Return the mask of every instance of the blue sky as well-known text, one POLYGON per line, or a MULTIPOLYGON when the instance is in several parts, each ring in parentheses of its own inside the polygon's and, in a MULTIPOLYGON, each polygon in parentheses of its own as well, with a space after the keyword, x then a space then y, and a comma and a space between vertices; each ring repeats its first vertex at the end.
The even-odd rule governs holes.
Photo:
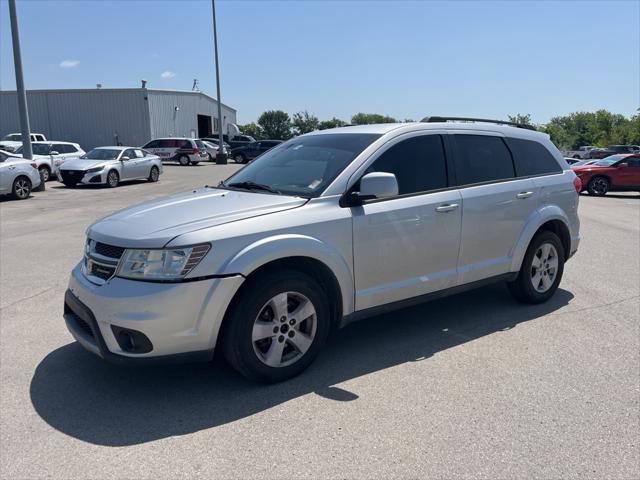
MULTIPOLYGON (((306 109, 323 119, 335 116, 346 120, 361 110, 417 120, 428 114, 500 117, 516 113, 531 113, 535 122, 542 123, 555 115, 601 108, 631 116, 640 105, 640 1, 439 2, 433 1, 225 1, 217 2, 222 101, 238 110, 238 123, 254 122, 265 109, 282 109, 291 114, 306 109)), ((18 0, 25 81, 28 89, 65 88, 92 88, 99 82, 105 87, 135 87, 144 77, 152 88, 190 89, 194 78, 198 78, 201 89, 215 97, 210 1, 98 1, 18 0)), ((7 0, 0 0, 0 90, 15 89, 7 0)))

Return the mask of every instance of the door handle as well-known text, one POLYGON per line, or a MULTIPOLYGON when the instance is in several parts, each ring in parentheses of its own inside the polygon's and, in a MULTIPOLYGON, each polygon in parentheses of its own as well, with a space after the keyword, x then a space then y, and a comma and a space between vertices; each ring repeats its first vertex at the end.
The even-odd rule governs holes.
POLYGON ((535 193, 531 191, 525 191, 517 194, 517 198, 520 199, 525 199, 530 197, 535 193))
POLYGON ((443 213, 452 211, 458 208, 458 204, 452 203, 454 204, 445 204, 441 205, 436 208, 436 212, 443 213))
POLYGON ((12 165, 7 168, 11 170, 12 170, 16 168, 14 165, 12 165))

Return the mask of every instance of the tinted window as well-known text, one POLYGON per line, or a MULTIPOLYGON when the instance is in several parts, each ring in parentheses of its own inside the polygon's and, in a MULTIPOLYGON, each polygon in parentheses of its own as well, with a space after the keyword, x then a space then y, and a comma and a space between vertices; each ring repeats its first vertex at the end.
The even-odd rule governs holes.
POLYGON ((537 142, 528 140, 508 138, 507 142, 513 154, 517 176, 525 176, 558 173, 562 171, 561 167, 546 147, 537 142))
POLYGON ((386 151, 367 169, 366 173, 375 172, 395 173, 398 183, 400 195, 439 189, 447 187, 447 170, 441 135, 424 135, 405 140, 393 146, 386 151))
POLYGON ((178 148, 185 149, 192 149, 193 147, 193 146, 190 140, 182 140, 177 142, 179 143, 178 148))
POLYGON ((136 155, 134 150, 132 149, 128 149, 124 151, 121 158, 124 157, 128 157, 129 159, 133 159, 136 158, 136 155))
POLYGON ((195 142, 198 148, 203 149, 203 150, 207 148, 201 140, 195 140, 195 142))
POLYGON ((51 151, 55 151, 59 153, 60 154, 67 153, 66 149, 66 145, 62 144, 52 144, 51 149, 51 151))
POLYGON ((510 153, 503 141, 500 137, 477 135, 454 135, 456 146, 456 171, 458 183, 464 185, 506 179, 514 177, 514 168, 510 153))
POLYGON ((632 157, 627 159, 627 163, 629 167, 640 167, 640 158, 634 157, 632 157))
POLYGON ((154 140, 150 142, 143 146, 143 148, 160 148, 160 141, 156 140, 154 140))

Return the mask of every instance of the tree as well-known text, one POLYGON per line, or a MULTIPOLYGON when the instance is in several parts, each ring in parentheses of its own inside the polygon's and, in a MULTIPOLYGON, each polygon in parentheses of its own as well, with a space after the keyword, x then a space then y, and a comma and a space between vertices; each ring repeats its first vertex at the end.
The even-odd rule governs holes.
POLYGON ((379 124, 377 123, 395 123, 398 121, 392 117, 384 115, 378 114, 357 113, 352 117, 351 122, 354 125, 379 124))
POLYGON ((237 125, 242 134, 251 136, 257 140, 265 138, 261 127, 254 122, 244 125, 237 125))
POLYGON ((522 114, 518 113, 514 116, 510 115, 508 115, 508 121, 524 125, 532 125, 531 119, 531 115, 529 114, 522 114))
POLYGON ((289 116, 286 112, 279 110, 272 110, 263 112, 258 120, 258 124, 261 128, 265 138, 283 140, 289 139, 291 136, 291 120, 289 116))
POLYGON ((344 121, 335 117, 331 118, 333 119, 323 121, 319 123, 318 128, 320 130, 342 127, 348 124, 344 121))
POLYGON ((318 129, 320 123, 317 117, 305 110, 305 111, 298 112, 293 115, 293 125, 295 134, 299 135, 311 132, 318 129))

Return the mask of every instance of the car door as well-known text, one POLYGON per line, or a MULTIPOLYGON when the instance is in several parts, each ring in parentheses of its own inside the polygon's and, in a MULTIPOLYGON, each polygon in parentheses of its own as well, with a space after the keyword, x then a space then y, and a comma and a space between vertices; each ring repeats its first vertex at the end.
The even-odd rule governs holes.
POLYGON ((502 137, 497 134, 473 132, 469 133, 449 135, 453 141, 456 178, 462 198, 462 224, 460 256, 458 261, 459 281, 462 284, 480 280, 509 272, 513 249, 524 228, 525 223, 538 207, 538 188, 532 178, 517 178, 511 153, 502 137))
MULTIPOLYGON (((456 285, 462 213, 460 192, 449 187, 443 136, 439 134, 412 133, 391 141, 357 177, 374 171, 394 173, 398 181, 399 193, 397 197, 365 201, 363 205, 352 209, 355 298, 356 309, 360 310, 410 298, 456 285)), ((352 190, 359 188, 357 182, 352 190)))
POLYGON ((121 172, 120 176, 121 180, 127 180, 132 179, 137 177, 136 172, 137 163, 136 162, 136 155, 134 149, 127 149, 122 152, 120 157, 121 163, 121 172))
POLYGON ((134 149, 135 157, 135 163, 134 170, 136 178, 145 178, 149 176, 150 171, 151 167, 150 160, 141 149, 134 149))
POLYGON ((0 153, 0 194, 9 193, 11 189, 13 181, 14 176, 15 166, 4 154, 0 153))
POLYGON ((627 188, 640 187, 640 156, 631 156, 625 158, 621 163, 627 163, 627 167, 618 167, 617 172, 616 179, 614 183, 619 186, 627 188))

